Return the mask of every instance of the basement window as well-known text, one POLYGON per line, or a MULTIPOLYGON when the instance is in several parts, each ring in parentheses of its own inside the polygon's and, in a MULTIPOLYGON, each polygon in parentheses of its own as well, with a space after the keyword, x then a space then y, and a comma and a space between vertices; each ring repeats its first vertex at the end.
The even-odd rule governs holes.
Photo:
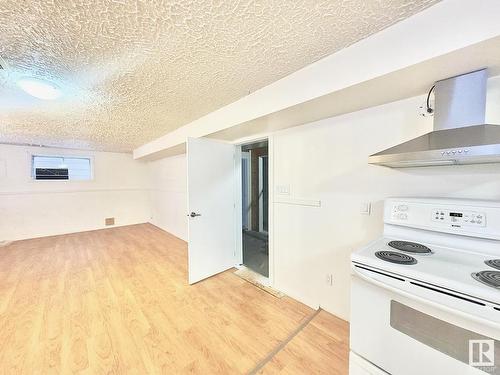
POLYGON ((47 156, 39 155, 32 155, 32 178, 36 180, 74 180, 83 181, 92 179, 91 166, 91 159, 84 157, 47 156))

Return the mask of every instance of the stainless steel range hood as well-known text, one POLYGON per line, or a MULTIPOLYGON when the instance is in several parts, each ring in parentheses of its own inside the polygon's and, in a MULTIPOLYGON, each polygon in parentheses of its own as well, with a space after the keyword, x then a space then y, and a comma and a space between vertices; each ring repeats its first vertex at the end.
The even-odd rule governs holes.
POLYGON ((500 125, 485 124, 487 70, 483 69, 478 71, 436 82, 435 87, 434 131, 373 155, 369 156, 369 163, 396 168, 445 165, 489 163, 500 162, 500 125))

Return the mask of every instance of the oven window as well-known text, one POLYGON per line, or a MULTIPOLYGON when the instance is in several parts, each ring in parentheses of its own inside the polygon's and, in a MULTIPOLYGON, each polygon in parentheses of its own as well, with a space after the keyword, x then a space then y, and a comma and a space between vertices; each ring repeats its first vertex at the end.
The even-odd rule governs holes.
POLYGON ((500 374, 500 341, 491 338, 454 325, 426 314, 395 301, 391 299, 391 310, 390 323, 391 327, 434 349, 439 351, 444 354, 467 364, 471 364, 475 367, 487 373, 494 374, 500 374))

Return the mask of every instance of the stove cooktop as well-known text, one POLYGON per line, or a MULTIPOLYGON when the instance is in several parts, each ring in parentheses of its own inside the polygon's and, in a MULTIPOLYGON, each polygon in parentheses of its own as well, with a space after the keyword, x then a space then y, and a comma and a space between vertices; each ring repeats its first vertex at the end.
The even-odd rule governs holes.
POLYGON ((433 252, 426 246, 418 243, 406 241, 391 241, 387 244, 391 247, 398 250, 411 253, 422 254, 429 254, 433 252))
POLYGON ((486 260, 485 263, 487 265, 498 270, 500 270, 500 259, 488 259, 490 260, 486 260))
POLYGON ((382 238, 365 248, 351 255, 354 262, 360 263, 393 273, 464 293, 500 304, 500 259, 491 259, 491 255, 481 254, 438 246, 387 238, 382 238), (485 264, 495 269, 485 270, 485 264))
POLYGON ((500 289, 500 271, 495 271, 487 270, 485 271, 481 271, 473 273, 472 272, 472 277, 476 280, 484 284, 493 288, 500 289))
POLYGON ((417 260, 413 257, 406 254, 403 254, 398 252, 390 251, 377 251, 375 254, 376 257, 385 261, 392 262, 392 263, 408 265, 412 265, 417 263, 417 260))
MULTIPOLYGON (((374 255, 378 258, 385 261, 397 264, 406 265, 414 265, 418 263, 417 259, 409 255, 393 251, 377 251, 374 255)), ((401 251, 419 254, 433 254, 430 248, 419 243, 406 241, 394 240, 396 241, 389 241, 388 246, 401 251)), ((491 271, 487 270, 485 271, 480 271, 472 273, 471 276, 476 280, 488 286, 498 289, 500 289, 500 271, 491 271)), ((498 270, 500 270, 500 259, 489 259, 484 262, 485 264, 498 270)))

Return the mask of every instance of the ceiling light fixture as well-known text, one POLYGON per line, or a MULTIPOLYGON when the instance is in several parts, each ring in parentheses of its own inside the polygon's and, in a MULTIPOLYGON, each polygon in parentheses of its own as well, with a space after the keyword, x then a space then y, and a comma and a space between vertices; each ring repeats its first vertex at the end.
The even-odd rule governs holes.
POLYGON ((55 84, 40 79, 34 78, 23 78, 18 81, 17 84, 22 90, 31 95, 40 99, 49 100, 54 100, 60 97, 62 93, 60 89, 55 84))

